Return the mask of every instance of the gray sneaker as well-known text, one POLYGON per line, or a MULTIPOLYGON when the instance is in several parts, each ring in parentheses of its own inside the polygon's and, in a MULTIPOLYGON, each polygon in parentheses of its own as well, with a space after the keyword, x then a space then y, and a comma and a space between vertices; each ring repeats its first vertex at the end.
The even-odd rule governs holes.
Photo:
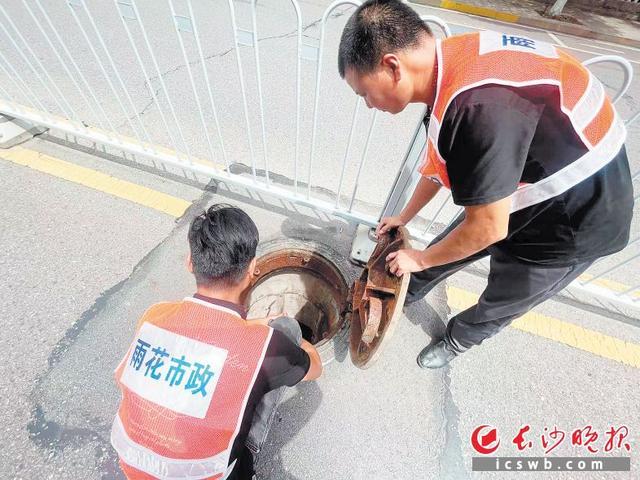
POLYGON ((433 345, 424 348, 417 357, 417 362, 420 367, 432 369, 440 368, 446 365, 458 355, 450 346, 446 344, 444 340, 441 340, 433 345))

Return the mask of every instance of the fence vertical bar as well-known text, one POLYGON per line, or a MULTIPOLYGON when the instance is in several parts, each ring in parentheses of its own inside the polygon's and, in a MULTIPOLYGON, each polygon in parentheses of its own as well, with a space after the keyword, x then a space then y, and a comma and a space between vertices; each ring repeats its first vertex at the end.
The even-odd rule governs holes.
POLYGON ((319 43, 318 57, 316 63, 316 80, 314 102, 312 126, 310 157, 308 171, 307 199, 310 199, 311 189, 311 176, 316 144, 318 111, 322 68, 322 59, 324 51, 325 29, 327 20, 332 11, 339 6, 344 5, 360 6, 360 2, 352 0, 336 0, 328 6, 323 15, 321 22, 321 31, 319 43))
POLYGON ((176 14, 173 3, 173 0, 167 0, 168 2, 173 19, 174 29, 176 33, 180 47, 187 70, 190 82, 196 103, 199 113, 202 126, 209 149, 212 163, 215 160, 215 155, 206 124, 202 107, 196 87, 192 72, 187 55, 183 40, 176 19, 176 14))
POLYGON ((296 140, 295 147, 294 170, 294 190, 297 195, 298 192, 298 171, 300 144, 301 98, 301 69, 302 47, 302 16, 297 0, 291 0, 295 10, 297 19, 297 53, 296 80, 296 140))
MULTIPOLYGON (((26 56, 22 50, 17 44, 3 23, 4 22, 0 22, 0 27, 4 33, 9 39, 12 44, 22 59, 27 65, 40 83, 51 96, 54 102, 64 115, 68 117, 68 115, 64 108, 57 100, 56 96, 42 79, 41 77, 33 65, 26 56)), ((6 14, 3 9, 0 5, 0 10, 6 18, 6 14)))
POLYGON ((17 104, 18 103, 14 97, 14 96, 10 94, 3 88, 1 84, 0 85, 0 93, 4 94, 3 95, 7 100, 17 104))
POLYGON ((639 117, 640 119, 640 110, 634 114, 631 118, 626 121, 625 120, 625 125, 628 126, 635 122, 639 117))
POLYGON ((430 230, 433 225, 448 202, 451 197, 450 193, 446 195, 444 200, 426 228, 423 235, 426 235, 430 230))
POLYGON ((183 134, 182 129, 178 120, 172 103, 170 98, 161 72, 145 29, 135 0, 131 0, 131 6, 133 7, 135 14, 137 23, 140 28, 146 46, 151 58, 163 91, 170 109, 174 121, 185 150, 189 164, 193 164, 190 150, 183 134))
MULTIPOLYGON (((28 88, 20 76, 15 71, 10 63, 6 59, 0 51, 0 60, 2 60, 0 67, 6 76, 10 79, 20 92, 33 107, 36 111, 38 108, 34 102, 29 96, 29 91, 25 90, 25 88, 28 88), (7 63, 13 72, 13 75, 6 69, 3 63, 7 63), (22 87, 14 78, 17 78, 23 83, 22 87)), ((41 110, 46 111, 46 109, 39 101, 32 91, 31 93, 39 104, 40 103, 41 110)))
POLYGON ((248 140, 250 151, 252 166, 252 172, 254 184, 257 180, 254 149, 251 131, 246 94, 243 71, 238 46, 237 33, 238 29, 235 14, 235 8, 233 4, 233 0, 228 0, 228 4, 230 12, 234 37, 234 49, 236 56, 236 62, 239 73, 239 77, 243 102, 244 114, 247 127, 248 140))
POLYGON ((44 29, 41 23, 37 18, 26 0, 22 0, 22 3, 46 41, 73 84, 78 91, 81 97, 91 112, 98 121, 98 123, 103 130, 105 129, 96 111, 84 93, 82 89, 68 67, 67 64, 53 44, 49 36, 44 29))
POLYGON ((93 89, 78 66, 64 41, 62 39, 58 31, 54 26, 49 16, 40 2, 40 0, 35 0, 35 2, 50 28, 72 64, 84 86, 88 91, 106 121, 107 124, 113 133, 115 133, 115 128, 109 117, 104 110, 93 89))
POLYGON ((366 141, 361 160, 359 165, 354 187, 348 211, 351 213, 357 191, 362 170, 366 160, 373 132, 376 122, 378 112, 379 111, 375 110, 371 122, 366 141))
MULTIPOLYGON (((27 50, 32 56, 37 64, 62 100, 71 113, 70 116, 61 104, 57 104, 61 107, 62 112, 70 119, 75 119, 77 116, 73 108, 59 89, 57 85, 50 76, 48 72, 33 51, 29 44, 20 32, 11 18, 7 14, 4 8, 0 4, 0 10, 5 18, 6 17, 9 23, 19 38, 25 46, 27 50)), ((43 83, 43 84, 51 95, 51 90, 43 83)), ((15 44, 14 39, 10 40, 15 44)))
MULTIPOLYGON (((123 90, 130 107, 137 119, 148 143, 151 143, 151 138, 145 127, 143 122, 123 81, 116 65, 107 47, 101 34, 98 29, 93 17, 85 3, 85 0, 82 0, 83 8, 100 44, 106 55, 110 65, 115 74, 121 88, 123 90)), ((132 125, 129 118, 129 123, 132 125)))
POLYGON ((187 0, 187 2, 189 13, 192 23, 196 45, 203 71, 205 82, 207 87, 208 95, 212 110, 215 124, 219 139, 224 162, 226 167, 227 173, 231 173, 229 171, 230 167, 225 148, 222 134, 215 104, 211 88, 208 72, 205 61, 198 32, 196 19, 193 10, 191 0, 187 0))
POLYGON ((251 0, 251 5, 253 33, 253 38, 254 54, 256 66, 256 71, 258 94, 261 122, 261 126, 263 141, 263 153, 265 168, 265 174, 266 184, 269 185, 270 181, 269 174, 267 141, 265 123, 265 117, 262 87, 260 61, 259 54, 258 35, 256 13, 256 0, 251 0))
POLYGON ((361 102, 361 98, 357 98, 352 117, 351 127, 349 133, 347 145, 345 152, 336 196, 336 208, 339 208, 339 204, 343 183, 344 176, 348 159, 349 158, 352 145, 353 135, 357 118, 358 113, 361 102))
MULTIPOLYGON (((137 61, 142 71, 152 97, 156 104, 163 124, 167 132, 170 141, 174 149, 177 158, 179 159, 179 151, 175 140, 170 129, 156 93, 151 83, 149 75, 145 67, 130 30, 121 11, 119 10, 119 16, 128 38, 130 44, 134 52, 137 61)), ((117 9, 119 9, 118 5, 118 0, 114 0, 117 9)))
MULTIPOLYGON (((84 38, 104 77, 112 93, 116 99, 124 115, 126 121, 129 125, 137 139, 142 144, 142 140, 138 132, 131 121, 130 117, 114 85, 92 43, 75 10, 73 5, 69 2, 68 6, 76 24, 81 32, 83 37, 84 38)), ((83 0, 81 4, 84 11, 86 12, 83 0)))

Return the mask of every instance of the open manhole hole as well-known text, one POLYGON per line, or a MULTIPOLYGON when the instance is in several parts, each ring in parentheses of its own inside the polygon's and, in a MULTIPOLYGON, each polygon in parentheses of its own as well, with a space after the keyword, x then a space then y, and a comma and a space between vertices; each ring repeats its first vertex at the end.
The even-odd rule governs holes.
POLYGON ((317 252, 298 248, 284 248, 266 254, 258 259, 256 267, 256 279, 247 302, 249 307, 249 318, 260 318, 285 312, 300 324, 303 336, 308 341, 318 347, 329 341, 344 325, 347 302, 349 292, 345 278, 332 262, 317 252))
POLYGON ((258 258, 256 268, 256 276, 246 303, 249 311, 249 318, 260 318, 285 313, 299 323, 305 339, 316 346, 324 363, 329 362, 339 350, 335 344, 341 341, 337 336, 350 321, 349 347, 352 361, 357 367, 366 368, 379 356, 383 345, 388 341, 401 313, 409 279, 409 273, 398 279, 385 270, 385 258, 390 252, 409 247, 407 230, 401 228, 381 238, 359 278, 350 287, 341 271, 329 257, 311 248, 284 245, 270 251, 258 258))

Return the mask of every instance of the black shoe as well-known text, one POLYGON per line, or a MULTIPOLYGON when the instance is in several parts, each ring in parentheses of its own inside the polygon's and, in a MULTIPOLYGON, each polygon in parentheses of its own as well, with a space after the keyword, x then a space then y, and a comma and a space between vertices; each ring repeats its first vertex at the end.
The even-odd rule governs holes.
POLYGON ((446 344, 444 340, 441 340, 434 345, 424 348, 417 357, 417 362, 420 367, 432 369, 440 368, 446 365, 458 355, 450 346, 446 344))

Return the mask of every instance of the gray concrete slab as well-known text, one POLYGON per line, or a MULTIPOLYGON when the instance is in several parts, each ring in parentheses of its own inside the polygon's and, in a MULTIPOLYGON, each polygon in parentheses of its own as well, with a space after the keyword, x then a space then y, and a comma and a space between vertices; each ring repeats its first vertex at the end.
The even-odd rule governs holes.
MULTIPOLYGON (((0 286, 5 302, 1 316, 9 327, 2 330, 1 344, 18 362, 0 367, 5 445, 0 457, 1 478, 120 478, 113 453, 106 440, 118 398, 111 374, 131 338, 133 323, 149 304, 190 294, 194 284, 181 266, 186 250, 184 223, 84 188, 0 161, 0 178, 10 180, 0 194, 3 201, 1 246, 6 253, 0 259, 5 280, 0 286), (34 242, 34 224, 42 237, 34 242)), ((447 311, 443 288, 438 288, 427 301, 408 309, 387 351, 370 371, 357 371, 343 355, 328 367, 322 380, 290 390, 260 463, 261 478, 429 478, 460 479, 510 476, 471 474, 469 438, 474 427, 486 423, 499 427, 505 455, 517 454, 509 438, 521 424, 530 424, 538 442, 531 455, 540 456, 539 436, 545 426, 570 430, 590 423, 602 433, 610 425, 625 423, 631 429, 632 474, 581 474, 580 478, 635 478, 638 468, 635 452, 640 428, 637 392, 638 370, 511 329, 464 355, 443 371, 423 372, 415 366, 415 354, 444 328, 447 311)), ((321 242, 346 255, 354 226, 278 201, 248 194, 240 189, 201 193, 203 180, 172 168, 163 178, 143 169, 154 165, 146 159, 110 157, 109 162, 38 140, 28 147, 202 204, 222 200, 243 206, 258 223, 264 240, 293 237, 321 242)), ((259 3, 261 42, 264 67, 270 165, 289 185, 293 178, 295 138, 292 133, 293 89, 286 57, 292 52, 291 12, 285 2, 259 3)), ((229 50, 230 33, 222 27, 223 10, 202 14, 208 40, 203 46, 224 121, 222 126, 231 162, 251 166, 233 58, 229 50)), ((323 86, 316 161, 313 170, 315 193, 334 199, 354 100, 346 85, 336 76, 334 56, 328 55, 323 67, 327 77, 323 86)), ((357 197, 359 211, 376 214, 415 125, 419 107, 397 117, 380 115, 357 197)), ((164 52, 161 69, 193 153, 206 158, 208 150, 175 38, 158 34, 169 26, 166 7, 140 1, 143 14, 154 30, 151 41, 164 52)), ((122 54, 115 59, 155 142, 172 145, 133 56, 122 54)), ((637 327, 557 303, 548 303, 540 311, 616 337, 638 342, 637 327)), ((70 41, 110 117, 124 133, 133 134, 91 55, 73 27, 62 33, 70 41)), ((489 27, 549 40, 546 32, 435 9, 419 8, 420 13, 436 14, 450 21, 456 32, 489 27)), ((313 93, 313 63, 303 63, 303 146, 298 170, 303 181, 307 174, 313 93)), ((87 2, 100 21, 99 27, 124 53, 128 47, 110 2, 87 2)), ((372 113, 362 111, 342 193, 351 193, 372 113)), ((305 42, 318 37, 317 20, 329 1, 305 2, 305 42)), ((585 58, 599 50, 567 35, 558 37, 571 51, 585 58)), ((639 107, 638 80, 620 104, 625 116, 639 107)), ((639 169, 637 123, 629 132, 632 169, 639 169)), ((477 291, 482 282, 464 275, 455 277, 450 284, 477 291)), ((607 88, 614 88, 620 77, 613 67, 600 71, 607 88)), ((31 23, 20 2, 8 2, 17 22, 31 23)), ((68 7, 63 3, 49 9, 55 21, 69 21, 68 7)), ((334 46, 346 15, 331 19, 330 44, 334 46)), ((60 85, 81 110, 82 101, 59 71, 60 85)), ((617 278, 631 284, 638 272, 629 264, 617 278)), ((258 111, 254 82, 248 85, 251 113, 258 111)), ((249 49, 243 48, 247 78, 254 78, 249 49)), ((259 139, 259 116, 252 113, 251 126, 254 137, 259 139)), ((246 5, 237 1, 242 24, 247 26, 246 5)), ((621 49, 636 63, 640 60, 634 49, 621 49)), ((260 141, 256 140, 257 166, 262 167, 260 141)), ((39 92, 38 79, 25 75, 30 85, 39 92)), ((458 210, 449 204, 442 218, 458 210)), ((43 45, 31 27, 34 45, 43 45)), ((539 476, 558 479, 557 473, 539 476)), ((153 79, 154 91, 162 86, 153 79)))
POLYGON ((33 412, 33 404, 30 398, 36 379, 47 369, 51 351, 66 345, 59 340, 82 325, 82 312, 90 310, 96 298, 128 276, 134 267, 174 226, 174 219, 158 212, 141 209, 135 205, 23 167, 0 161, 0 178, 4 178, 0 200, 5 207, 0 214, 1 233, 0 238, 0 269, 3 280, 0 284, 0 293, 4 300, 0 309, 3 326, 0 330, 0 341, 6 360, 0 367, 0 405, 3 411, 2 432, 5 446, 0 453, 0 478, 59 478, 56 468, 68 468, 67 464, 47 450, 41 451, 30 441, 27 426, 33 412))

